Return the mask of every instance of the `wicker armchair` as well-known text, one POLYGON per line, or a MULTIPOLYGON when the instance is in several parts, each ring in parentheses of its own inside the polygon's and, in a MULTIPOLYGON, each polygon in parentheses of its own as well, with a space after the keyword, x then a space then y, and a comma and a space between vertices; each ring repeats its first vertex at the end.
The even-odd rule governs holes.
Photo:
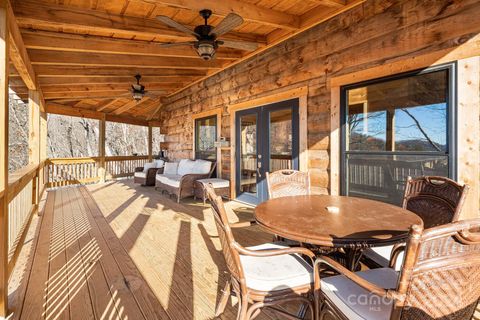
MULTIPOLYGON (((468 185, 460 185, 454 181, 444 177, 426 176, 413 179, 408 177, 405 189, 403 201, 403 208, 413 212, 422 218, 425 228, 429 228, 457 221, 464 203, 468 190, 468 185)), ((364 252, 365 256, 376 264, 384 267, 390 264, 389 263, 394 246, 388 246, 384 247, 376 247, 368 249, 364 252)), ((401 260, 397 268, 401 265, 401 260)))
POLYGON ((266 177, 268 190, 268 194, 270 199, 287 196, 304 195, 310 194, 310 176, 308 172, 302 172, 294 170, 279 170, 272 173, 266 173, 266 177))
POLYGON ((314 319, 313 298, 313 265, 314 254, 306 248, 292 248, 276 243, 269 243, 254 247, 245 248, 235 241, 231 229, 237 227, 244 227, 246 223, 229 224, 221 196, 216 195, 214 189, 206 185, 207 195, 211 203, 218 233, 227 267, 231 277, 227 282, 222 296, 216 309, 216 317, 220 316, 223 312, 233 289, 233 291, 239 300, 238 320, 254 319, 263 308, 268 308, 272 311, 293 320, 298 317, 275 307, 283 303, 298 302, 309 307, 311 318, 314 319), (301 256, 309 257, 309 262, 305 261, 301 256))
POLYGON ((154 162, 148 163, 143 167, 137 167, 135 168, 134 177, 134 183, 140 184, 144 186, 154 186, 155 184, 155 177, 157 173, 162 173, 163 171, 163 167, 164 161, 162 160, 155 160, 154 162), (149 166, 149 167, 145 172, 145 166, 149 166))
POLYGON ((400 273, 390 268, 383 268, 354 273, 346 269, 337 262, 327 257, 318 257, 315 263, 315 299, 318 312, 318 319, 386 319, 404 320, 437 319, 462 320, 471 319, 480 297, 480 235, 480 219, 475 219, 456 222, 424 230, 421 226, 412 226, 407 243, 406 256, 400 273), (325 267, 333 270, 341 275, 320 278, 320 271, 325 271, 325 267))

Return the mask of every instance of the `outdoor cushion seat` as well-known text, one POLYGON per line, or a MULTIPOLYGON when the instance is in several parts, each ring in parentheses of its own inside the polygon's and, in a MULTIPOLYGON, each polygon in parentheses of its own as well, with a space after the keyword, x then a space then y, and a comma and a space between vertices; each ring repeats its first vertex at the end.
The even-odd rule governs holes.
MULTIPOLYGON (((391 255, 394 245, 388 245, 390 246, 374 247, 370 248, 364 251, 364 256, 366 257, 383 267, 389 267, 391 255)), ((396 260, 395 270, 399 271, 403 263, 404 251, 400 251, 396 260)))
POLYGON ((147 176, 147 172, 139 171, 141 172, 136 172, 134 173, 134 177, 142 178, 146 178, 147 176))
MULTIPOLYGON (((350 320, 386 320, 390 319, 391 309, 392 311, 393 301, 388 299, 379 297, 374 294, 367 291, 343 275, 321 278, 321 289, 323 293, 328 299, 334 303, 337 308, 350 320)), ((378 268, 355 273, 362 278, 385 289, 397 288, 398 277, 399 273, 390 268, 378 268)))
POLYGON ((212 185, 214 189, 223 188, 229 188, 230 184, 229 180, 216 178, 213 178, 209 179, 204 179, 196 180, 206 185, 212 185))
MULTIPOLYGON (((264 292, 287 289, 310 284, 313 283, 313 268, 301 257, 297 254, 284 254, 284 255, 265 257, 260 257, 240 255, 241 263, 245 274, 246 284, 248 288, 264 292)), ((280 249, 286 249, 290 246, 280 242, 269 243, 247 248, 251 250, 280 249)))
POLYGON ((164 184, 177 188, 179 188, 181 179, 183 177, 180 175, 162 174, 156 176, 156 180, 164 184))

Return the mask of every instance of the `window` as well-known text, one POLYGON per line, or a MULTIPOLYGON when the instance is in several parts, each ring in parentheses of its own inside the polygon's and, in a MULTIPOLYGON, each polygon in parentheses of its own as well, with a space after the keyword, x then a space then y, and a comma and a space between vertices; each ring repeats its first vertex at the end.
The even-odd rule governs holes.
POLYGON ((454 65, 448 65, 349 86, 342 88, 342 194, 374 199, 401 205, 405 182, 408 176, 436 175, 454 178, 454 151, 453 146, 454 136, 453 87, 454 65))
POLYGON ((196 119, 195 122, 195 158, 198 159, 212 160, 216 160, 217 156, 216 152, 216 148, 214 144, 217 139, 217 117, 215 114, 214 116, 196 119))

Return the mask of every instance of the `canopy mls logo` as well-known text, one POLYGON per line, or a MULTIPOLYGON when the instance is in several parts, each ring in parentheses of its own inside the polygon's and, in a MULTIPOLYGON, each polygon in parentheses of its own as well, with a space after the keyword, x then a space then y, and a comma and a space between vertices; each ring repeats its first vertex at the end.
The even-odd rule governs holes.
POLYGON ((347 297, 347 301, 349 305, 354 306, 368 306, 369 310, 375 312, 380 312, 386 308, 390 308, 392 304, 392 300, 388 298, 372 294, 361 294, 357 295, 353 294, 347 297))

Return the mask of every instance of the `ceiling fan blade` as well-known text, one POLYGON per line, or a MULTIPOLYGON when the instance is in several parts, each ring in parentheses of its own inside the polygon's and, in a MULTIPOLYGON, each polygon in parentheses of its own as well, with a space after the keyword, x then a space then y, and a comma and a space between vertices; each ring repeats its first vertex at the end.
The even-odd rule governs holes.
POLYGON ((175 21, 169 17, 161 15, 160 15, 156 17, 157 19, 165 24, 178 30, 193 36, 195 37, 199 37, 199 35, 195 32, 187 27, 175 21))
POLYGON ((218 25, 211 30, 210 34, 214 34, 218 37, 224 34, 241 25, 244 21, 242 17, 234 13, 229 13, 218 25))
POLYGON ((249 51, 254 51, 258 48, 258 44, 253 42, 238 41, 230 40, 222 40, 218 42, 220 46, 249 51))
POLYGON ((159 44, 159 46, 165 48, 179 46, 191 46, 195 44, 197 42, 195 41, 191 41, 189 42, 175 42, 163 43, 159 44))

